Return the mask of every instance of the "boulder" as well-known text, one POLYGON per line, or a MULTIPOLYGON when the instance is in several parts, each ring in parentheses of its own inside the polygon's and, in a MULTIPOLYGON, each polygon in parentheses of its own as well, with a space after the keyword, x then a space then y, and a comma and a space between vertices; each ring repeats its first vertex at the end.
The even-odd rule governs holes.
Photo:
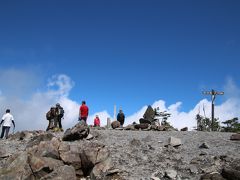
POLYGON ((30 150, 28 151, 31 152, 33 154, 37 155, 41 157, 50 157, 54 159, 59 159, 58 145, 56 145, 55 146, 54 141, 43 141, 37 146, 36 146, 30 150))
POLYGON ((188 127, 185 127, 180 130, 181 131, 188 131, 188 127))
POLYGON ((32 146, 37 145, 42 141, 48 141, 53 140, 51 139, 55 136, 51 133, 45 133, 43 134, 42 134, 34 136, 33 137, 28 143, 26 147, 28 148, 30 147, 34 147, 32 146))
POLYGON ((86 140, 91 140, 95 137, 91 134, 88 134, 87 138, 86 136, 86 140))
POLYGON ((95 165, 94 165, 92 161, 90 161, 85 152, 86 151, 82 151, 80 154, 81 162, 81 166, 82 166, 81 168, 84 176, 89 176, 93 169, 95 165))
POLYGON ((234 134, 232 134, 230 138, 230 140, 234 140, 239 141, 240 139, 240 134, 238 133, 234 134))
POLYGON ((61 166, 57 168, 52 172, 50 174, 43 176, 45 177, 40 178, 40 180, 65 180, 67 179, 72 180, 76 180, 76 173, 74 167, 66 165, 62 166, 61 166))
POLYGON ((113 121, 111 124, 111 126, 113 129, 120 128, 120 126, 121 126, 119 121, 113 121))
POLYGON ((227 179, 232 180, 240 180, 240 171, 239 171, 235 169, 223 168, 222 172, 222 176, 227 179))
POLYGON ((164 125, 162 125, 158 127, 158 130, 161 131, 167 131, 167 127, 164 125))
POLYGON ((49 166, 50 171, 52 171, 59 167, 64 165, 63 161, 51 158, 43 157, 42 158, 44 161, 46 165, 47 163, 48 168, 49 166))
POLYGON ((204 142, 204 143, 199 146, 200 149, 209 149, 209 145, 208 144, 204 142))
POLYGON ((63 136, 62 140, 65 141, 71 141, 80 140, 87 137, 89 133, 89 127, 85 124, 81 123, 83 124, 77 123, 79 124, 76 124, 73 128, 69 129, 66 130, 63 136))
POLYGON ((217 172, 213 172, 211 173, 207 173, 201 176, 200 179, 201 180, 226 180, 221 176, 222 175, 217 172))
POLYGON ((78 143, 68 142, 65 141, 60 143, 59 149, 60 157, 63 162, 68 165, 72 165, 75 169, 77 175, 82 176, 89 176, 93 170, 93 168, 97 165, 99 165, 110 158, 110 154, 108 149, 103 145, 98 143, 87 141, 82 141, 78 143))
POLYGON ((234 180, 240 180, 240 159, 236 158, 238 159, 233 160, 229 165, 224 167, 222 171, 222 176, 227 179, 234 180))
POLYGON ((4 148, 0 146, 0 158, 5 158, 10 156, 12 154, 9 154, 6 150, 5 148, 4 150, 4 148))
POLYGON ((32 172, 35 178, 39 179, 44 176, 48 174, 52 171, 44 160, 40 157, 38 157, 34 155, 29 155, 28 162, 32 172))
POLYGON ((8 167, 6 168, 1 168, 0 171, 0 179, 14 179, 18 180, 23 179, 27 179, 31 177, 32 175, 32 171, 28 163, 28 153, 26 152, 22 152, 24 153, 17 154, 11 157, 7 160, 6 164, 8 164, 8 167))
POLYGON ((125 127, 125 130, 135 130, 135 129, 134 125, 129 125, 125 127))
POLYGON ((168 144, 167 142, 166 146, 170 145, 174 147, 178 147, 178 146, 182 145, 181 139, 173 137, 170 137, 168 140, 168 144))
POLYGON ((104 179, 105 174, 109 174, 107 173, 112 167, 113 169, 113 166, 111 161, 109 158, 107 159, 106 160, 101 162, 101 163, 96 164, 91 172, 90 176, 92 180, 93 179, 99 180, 104 179))
POLYGON ((132 146, 135 146, 140 147, 141 145, 141 141, 136 139, 132 139, 134 140, 131 140, 129 144, 132 146))
POLYGON ((176 171, 172 169, 169 169, 165 171, 165 177, 169 179, 173 179, 172 180, 176 178, 177 174, 177 172, 176 171))
POLYGON ((68 152, 64 152, 60 153, 60 157, 63 162, 68 165, 72 165, 75 169, 79 169, 83 166, 81 166, 82 162, 81 164, 82 161, 81 161, 79 153, 77 153, 70 151, 66 151, 68 152))
POLYGON ((137 129, 148 129, 150 125, 147 123, 140 123, 142 124, 137 124, 134 126, 136 130, 137 129))

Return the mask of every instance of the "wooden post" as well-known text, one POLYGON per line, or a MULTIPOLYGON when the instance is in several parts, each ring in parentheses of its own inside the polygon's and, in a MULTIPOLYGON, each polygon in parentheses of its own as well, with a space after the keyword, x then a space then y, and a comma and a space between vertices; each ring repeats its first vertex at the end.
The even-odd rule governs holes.
POLYGON ((211 101, 212 105, 211 114, 212 121, 211 128, 213 132, 214 124, 214 108, 216 95, 222 95, 225 93, 223 92, 218 92, 212 89, 211 91, 203 91, 203 94, 207 95, 211 95, 211 101))
POLYGON ((111 127, 111 120, 108 116, 107 121, 107 128, 110 129, 111 127))

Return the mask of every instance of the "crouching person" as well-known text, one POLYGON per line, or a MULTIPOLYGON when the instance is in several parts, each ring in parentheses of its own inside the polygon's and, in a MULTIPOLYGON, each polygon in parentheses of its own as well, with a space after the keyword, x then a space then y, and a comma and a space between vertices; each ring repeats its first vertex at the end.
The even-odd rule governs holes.
POLYGON ((97 114, 94 120, 94 127, 100 127, 100 120, 98 115, 97 114))

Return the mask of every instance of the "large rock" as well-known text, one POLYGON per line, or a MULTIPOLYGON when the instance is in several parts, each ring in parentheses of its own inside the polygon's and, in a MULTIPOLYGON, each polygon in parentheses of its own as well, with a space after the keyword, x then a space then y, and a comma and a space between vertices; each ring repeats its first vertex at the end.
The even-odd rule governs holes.
MULTIPOLYGON (((68 142, 64 141, 60 143, 59 149, 60 157, 63 162, 68 165, 72 165, 75 169, 77 175, 80 176, 89 176, 93 170, 96 165, 101 166, 101 164, 110 158, 110 154, 109 151, 104 145, 92 142, 86 141, 79 141, 78 143, 72 142, 68 142)), ((101 174, 102 171, 96 171, 101 174)))
POLYGON ((63 162, 68 165, 72 165, 75 169, 76 170, 78 170, 82 168, 82 164, 80 156, 81 147, 82 146, 73 144, 66 142, 62 142, 60 145, 59 149, 60 157, 63 162))
POLYGON ((170 145, 174 147, 178 147, 178 146, 182 145, 181 139, 173 137, 170 137, 168 140, 168 144, 167 142, 166 146, 170 145))
POLYGON ((209 149, 209 145, 208 144, 204 142, 204 143, 199 146, 200 149, 209 149))
POLYGON ((27 141, 36 136, 39 136, 41 134, 45 134, 45 131, 39 130, 37 131, 25 131, 17 132, 13 134, 10 134, 8 139, 11 140, 18 140, 22 141, 23 140, 27 141))
POLYGON ((39 145, 37 146, 32 147, 34 148, 29 148, 29 152, 32 154, 33 154, 43 157, 50 157, 55 159, 59 159, 59 154, 58 150, 59 144, 58 146, 57 141, 55 137, 53 140, 49 141, 41 141, 39 145))
POLYGON ((222 175, 217 172, 213 172, 211 173, 207 173, 201 176, 200 180, 226 180, 221 176, 222 175))
POLYGON ((104 161, 95 165, 93 169, 90 174, 91 179, 94 179, 99 180, 104 179, 105 174, 109 174, 107 173, 112 167, 113 169, 113 166, 111 161, 109 158, 104 161))
POLYGON ((231 180, 240 180, 240 171, 233 169, 224 168, 222 171, 222 174, 224 178, 231 180))
POLYGON ((47 163, 48 168, 49 166, 50 171, 52 171, 59 167, 64 165, 63 161, 51 158, 46 157, 42 157, 42 161, 43 159, 46 165, 47 163))
POLYGON ((7 179, 5 180, 11 179, 18 180, 23 179, 27 179, 31 177, 32 175, 32 171, 28 163, 28 153, 26 152, 22 152, 24 153, 17 154, 11 157, 7 160, 6 164, 8 164, 8 167, 6 168, 1 168, 0 171, 0 179, 7 179))
POLYGON ((4 148, 0 146, 0 158, 5 158, 10 156, 10 155, 6 150, 5 148, 4 150, 4 148))
POLYGON ((111 124, 111 126, 113 129, 120 128, 120 126, 121 126, 119 121, 113 121, 111 124))
POLYGON ((224 178, 231 180, 240 180, 240 159, 236 159, 232 161, 229 165, 224 167, 222 171, 222 174, 224 178))
POLYGON ((0 171, 0 179, 39 179, 47 175, 57 168, 61 166, 63 166, 63 162, 61 161, 50 158, 42 157, 32 154, 28 152, 24 152, 20 154, 17 154, 9 158, 8 159, 6 163, 8 166, 5 168, 1 168, 0 171))
POLYGON ((167 169, 165 172, 165 177, 172 180, 176 178, 177 176, 177 172, 175 170, 171 169, 167 169))
POLYGON ((240 141, 240 134, 238 133, 236 134, 232 134, 230 138, 230 140, 233 140, 240 141))
POLYGON ((36 135, 38 136, 33 136, 33 137, 28 143, 26 147, 28 148, 30 147, 34 147, 32 146, 37 145, 42 141, 48 141, 53 140, 51 139, 55 136, 51 133, 43 133, 45 134, 36 135))
POLYGON ((87 156, 84 150, 80 153, 81 163, 82 169, 81 167, 84 176, 89 176, 93 169, 95 165, 87 156))
POLYGON ((29 155, 28 161, 29 165, 31 168, 31 170, 35 178, 39 179, 44 176, 48 174, 52 171, 44 160, 43 158, 35 156, 36 155, 29 155))
POLYGON ((147 123, 142 123, 140 124, 136 124, 135 127, 137 129, 147 129, 151 126, 147 123))
MULTIPOLYGON (((4 148, 0 147, 0 179, 52 179, 73 179, 86 177, 90 175, 96 179, 100 177, 109 178, 110 174, 116 175, 116 171, 109 171, 112 166, 109 149, 103 144, 98 143, 94 140, 90 141, 85 139, 81 141, 71 141, 79 138, 86 137, 89 133, 88 127, 83 124, 77 124, 65 134, 65 140, 72 140, 70 141, 61 141, 59 137, 63 134, 45 133, 47 132, 39 133, 34 133, 30 135, 27 133, 19 133, 14 140, 6 141, 1 141, 4 148), (14 152, 10 151, 10 155, 5 153, 16 143, 19 145, 14 152), (18 150, 24 151, 16 155, 18 150), (19 141, 22 136, 24 141, 19 141)), ((94 136, 100 136, 97 132, 94 136)))
POLYGON ((185 127, 180 130, 181 131, 188 131, 188 127, 185 127))
POLYGON ((67 129, 63 136, 63 141, 71 141, 80 140, 87 137, 89 133, 89 127, 85 124, 81 124, 80 123, 76 124, 72 129, 67 129))
POLYGON ((66 165, 59 167, 49 174, 39 179, 42 180, 76 180, 76 173, 74 167, 66 165))
POLYGON ((129 125, 124 128, 126 130, 135 130, 135 129, 134 125, 129 125))
POLYGON ((156 113, 153 108, 149 105, 146 110, 143 116, 143 118, 150 121, 150 123, 153 122, 155 117, 156 113))

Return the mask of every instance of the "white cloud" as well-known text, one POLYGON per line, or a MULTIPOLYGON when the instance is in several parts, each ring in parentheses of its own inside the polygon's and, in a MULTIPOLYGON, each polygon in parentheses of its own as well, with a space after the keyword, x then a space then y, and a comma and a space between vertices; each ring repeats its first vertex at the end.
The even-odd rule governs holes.
POLYGON ((70 91, 73 87, 74 86, 74 82, 71 79, 71 78, 66 75, 62 74, 58 75, 55 75, 51 77, 48 81, 48 87, 50 88, 48 92, 49 95, 52 96, 57 96, 61 98, 62 97, 66 97, 68 96, 70 91))
POLYGON ((50 107, 55 105, 59 101, 64 108, 66 113, 63 122, 66 128, 72 125, 77 121, 78 115, 79 104, 76 102, 69 99, 68 95, 74 84, 71 79, 67 76, 62 74, 58 75, 55 75, 49 79, 48 84, 49 89, 45 92, 36 92, 31 86, 32 81, 36 84, 38 83, 38 79, 36 75, 25 71, 11 69, 11 70, 2 71, 0 75, 0 82, 4 87, 4 91, 0 90, 2 92, 0 95, 0 102, 1 114, 3 114, 7 108, 10 108, 15 120, 17 130, 21 130, 46 129, 48 122, 45 116, 50 107), (21 95, 25 92, 28 96, 28 99, 21 95), (25 87, 29 90, 26 93, 23 87, 25 87), (8 82, 6 87, 3 85, 7 84, 4 82, 8 82), (16 92, 21 92, 20 94, 16 92))
MULTIPOLYGON (((196 121, 195 117, 199 112, 200 109, 200 114, 204 116, 203 108, 204 106, 206 116, 210 118, 211 118, 211 101, 206 99, 202 99, 198 104, 196 104, 194 108, 187 112, 184 112, 180 110, 180 108, 182 104, 182 102, 178 102, 169 106, 170 107, 166 107, 165 102, 162 100, 157 101, 152 104, 153 109, 154 108, 159 107, 160 111, 165 111, 165 110, 172 114, 171 116, 168 120, 171 124, 172 125, 177 128, 180 129, 184 127, 188 127, 189 129, 193 129, 193 127, 196 127, 196 121)), ((221 104, 216 104, 215 107, 215 118, 219 118, 220 122, 222 122, 229 119, 240 116, 240 89, 239 89, 231 78, 228 78, 227 81, 226 85, 224 87, 224 92, 225 92, 224 96, 226 96, 226 100, 221 104)), ((137 112, 130 116, 126 118, 126 124, 130 124, 134 122, 135 122, 139 123, 139 119, 142 118, 143 115, 147 107, 148 106, 144 106, 137 112)))
MULTIPOLYGON (((31 92, 31 94, 28 94, 29 98, 22 98, 21 94, 16 95, 15 92, 21 91, 23 86, 28 86, 29 82, 33 81, 37 83, 38 79, 31 73, 24 71, 11 69, 1 73, 0 82, 2 85, 6 81, 8 81, 8 85, 4 89, 7 91, 13 87, 15 87, 11 93, 3 93, 0 88, 0 102, 1 114, 4 114, 6 109, 10 108, 13 115, 15 119, 16 126, 16 130, 45 130, 48 124, 45 116, 47 111, 58 102, 63 107, 65 112, 64 119, 62 120, 63 128, 69 128, 73 126, 78 122, 79 110, 80 104, 75 101, 70 99, 68 96, 70 92, 74 85, 74 83, 71 78, 64 74, 56 75, 52 76, 48 81, 47 85, 48 89, 44 92, 31 92), (18 78, 20 85, 15 86, 15 82, 11 79, 18 78)), ((109 113, 106 111, 102 111, 89 116, 87 121, 89 125, 93 124, 94 119, 96 115, 99 115, 102 125, 107 125, 107 118, 110 117, 109 113)))
POLYGON ((29 93, 34 89, 36 89, 37 85, 38 85, 37 82, 39 82, 39 78, 36 75, 32 70, 24 70, 24 71, 12 68, 10 69, 0 69, 0 76, 1 90, 0 88, 1 93, 0 95, 3 95, 7 97, 13 97, 15 98, 20 96, 26 98, 29 93))
MULTIPOLYGON (((200 108, 200 115, 204 115, 203 109, 203 105, 205 108, 206 116, 211 118, 211 102, 205 99, 203 99, 191 110, 187 112, 180 111, 180 108, 182 103, 180 102, 173 104, 168 107, 166 107, 164 101, 160 100, 153 103, 152 107, 155 108, 155 107, 159 107, 160 111, 165 111, 165 110, 170 113, 171 113, 171 117, 167 120, 171 123, 170 124, 179 129, 183 128, 184 127, 188 127, 190 130, 196 127, 196 114, 198 114, 200 108)), ((228 119, 230 119, 234 117, 238 117, 240 116, 239 109, 239 105, 240 101, 236 99, 234 100, 230 99, 219 105, 215 106, 215 118, 219 118, 220 122, 222 122, 228 119)), ((126 118, 126 124, 131 124, 135 122, 139 123, 139 119, 142 118, 144 113, 147 108, 147 106, 145 106, 142 108, 137 112, 130 116, 126 118)))
MULTIPOLYGON (((0 106, 1 114, 3 114, 7 108, 10 108, 15 119, 17 130, 36 130, 40 129, 45 130, 48 124, 45 115, 51 106, 54 106, 58 101, 64 108, 65 112, 65 116, 62 122, 65 129, 74 126, 78 121, 78 117, 80 104, 77 102, 69 98, 69 94, 75 83, 67 75, 61 74, 52 76, 48 81, 47 90, 42 92, 39 91, 35 92, 39 80, 35 74, 31 72, 29 72, 11 69, 6 71, 2 70, 0 74, 0 84, 2 84, 0 91, 0 106), (25 93, 29 94, 27 98, 19 96, 25 93), (20 95, 16 96, 15 92, 21 92, 16 94, 20 95), (4 87, 6 81, 8 82, 4 87), (28 83, 33 81, 35 83, 28 83)), ((175 127, 179 129, 186 126, 190 129, 196 125, 195 115, 201 110, 201 114, 203 115, 202 109, 204 104, 206 112, 206 116, 210 117, 211 113, 211 102, 206 99, 203 99, 187 112, 181 111, 181 106, 183 102, 177 102, 167 107, 165 101, 161 100, 152 103, 153 108, 159 107, 160 111, 167 111, 172 114, 169 119, 170 123, 175 127)), ((224 88, 226 100, 221 104, 217 104, 215 108, 215 116, 220 118, 221 122, 231 118, 240 116, 240 90, 235 84, 233 80, 229 78, 224 88)), ((99 115, 102 126, 106 125, 108 116, 112 119, 106 110, 89 115, 88 121, 88 125, 92 125, 96 115, 99 115)), ((134 122, 139 123, 139 120, 143 115, 148 105, 144 105, 140 110, 126 118, 125 125, 130 124, 134 122)))

